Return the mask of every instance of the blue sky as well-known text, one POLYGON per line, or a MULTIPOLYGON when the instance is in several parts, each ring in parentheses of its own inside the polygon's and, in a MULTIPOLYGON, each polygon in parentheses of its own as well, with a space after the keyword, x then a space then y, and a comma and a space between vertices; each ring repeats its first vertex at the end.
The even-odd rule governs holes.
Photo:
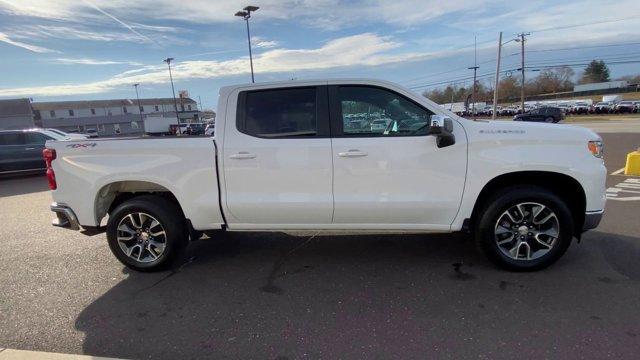
MULTIPOLYGON (((339 1, 335 0, 252 0, 251 4, 261 6, 251 19, 256 81, 264 81, 329 77, 370 77, 391 80, 419 91, 444 83, 456 81, 462 85, 472 73, 465 68, 474 64, 473 42, 477 38, 479 73, 488 82, 495 69, 497 34, 503 30, 505 43, 521 31, 531 32, 527 42, 527 63, 533 66, 582 63, 594 58, 612 62, 640 61, 640 5, 637 0, 558 1, 416 0, 339 1)), ((249 3, 245 1, 181 0, 0 0, 0 98, 30 97, 38 101, 135 97, 132 84, 140 83, 141 97, 171 97, 167 67, 161 60, 169 56, 175 58, 174 75, 176 90, 187 89, 193 98, 201 97, 204 108, 215 108, 219 86, 250 81, 245 23, 232 14, 249 3)), ((519 68, 519 44, 512 41, 505 45, 503 52, 503 70, 519 68)), ((612 76, 640 73, 640 63, 611 64, 612 76)), ((577 76, 582 69, 575 67, 577 76)))

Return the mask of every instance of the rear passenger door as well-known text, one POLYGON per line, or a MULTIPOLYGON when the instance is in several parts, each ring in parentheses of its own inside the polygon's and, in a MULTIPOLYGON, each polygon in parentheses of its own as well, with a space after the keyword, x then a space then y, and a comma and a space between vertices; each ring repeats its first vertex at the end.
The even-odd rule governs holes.
POLYGON ((25 147, 25 135, 21 132, 8 132, 6 133, 0 133, 0 172, 14 172, 28 169, 26 164, 25 147))
POLYGON ((24 150, 25 164, 29 169, 45 169, 45 163, 43 157, 42 152, 45 146, 46 140, 53 140, 53 138, 40 133, 32 132, 28 132, 24 134, 25 136, 25 146, 24 150))
POLYGON ((225 121, 221 158, 224 175, 224 200, 227 210, 227 221, 231 229, 272 228, 307 228, 306 224, 330 224, 333 210, 331 141, 329 133, 327 86, 305 86, 303 87, 242 91, 237 91, 230 95, 225 121))

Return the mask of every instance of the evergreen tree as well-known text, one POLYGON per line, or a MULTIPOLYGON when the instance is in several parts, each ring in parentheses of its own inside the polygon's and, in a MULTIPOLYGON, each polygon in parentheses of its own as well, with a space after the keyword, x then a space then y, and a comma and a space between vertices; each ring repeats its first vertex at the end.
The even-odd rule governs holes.
POLYGON ((608 68, 604 61, 600 60, 593 60, 586 68, 584 72, 580 81, 581 84, 592 83, 605 82, 610 81, 610 73, 608 68))

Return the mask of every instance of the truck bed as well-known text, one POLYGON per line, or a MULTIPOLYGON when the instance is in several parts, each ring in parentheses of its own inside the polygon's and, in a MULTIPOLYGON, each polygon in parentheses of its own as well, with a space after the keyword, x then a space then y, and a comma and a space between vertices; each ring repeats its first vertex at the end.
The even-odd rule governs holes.
POLYGON ((137 137, 93 139, 74 141, 48 141, 46 147, 56 150, 56 160, 52 162, 59 187, 52 192, 54 202, 63 202, 76 212, 80 225, 91 227, 99 226, 115 196, 120 192, 130 191, 141 192, 168 192, 177 199, 180 204, 185 204, 182 210, 195 229, 211 229, 220 228, 223 222, 219 204, 219 195, 216 168, 216 147, 212 137, 191 136, 193 137, 137 137), (86 198, 97 193, 95 200, 86 198))

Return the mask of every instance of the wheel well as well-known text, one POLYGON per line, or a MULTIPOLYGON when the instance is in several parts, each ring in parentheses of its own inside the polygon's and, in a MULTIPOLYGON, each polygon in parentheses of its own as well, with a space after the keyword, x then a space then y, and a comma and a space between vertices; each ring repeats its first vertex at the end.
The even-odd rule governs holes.
POLYGON ((560 173, 540 171, 525 171, 505 174, 498 176, 485 185, 476 201, 471 218, 471 227, 475 226, 475 221, 483 207, 492 195, 498 190, 508 186, 519 185, 535 185, 549 190, 565 201, 571 212, 574 222, 574 231, 577 236, 580 234, 584 221, 586 206, 586 197, 583 188, 577 180, 570 176, 560 173))
POLYGON ((143 195, 154 195, 161 196, 175 203, 184 217, 184 213, 175 195, 168 189, 158 184, 144 181, 119 181, 103 186, 96 196, 95 207, 95 211, 97 223, 100 224, 107 214, 111 213, 116 207, 128 200, 143 195))

